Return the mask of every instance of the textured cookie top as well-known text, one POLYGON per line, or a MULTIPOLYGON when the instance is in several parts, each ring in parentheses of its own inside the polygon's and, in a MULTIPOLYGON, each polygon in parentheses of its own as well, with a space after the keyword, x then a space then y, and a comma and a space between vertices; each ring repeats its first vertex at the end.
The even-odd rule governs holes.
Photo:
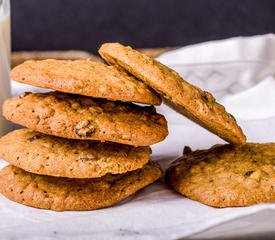
POLYGON ((87 97, 56 92, 48 93, 25 93, 15 98, 7 100, 3 106, 3 115, 9 120, 35 130, 48 134, 66 138, 79 139, 87 139, 92 140, 109 141, 138 146, 148 146, 163 140, 168 134, 166 119, 161 115, 156 113, 154 107, 143 107, 135 105, 131 103, 119 102, 114 102, 103 99, 94 99, 87 97))
POLYGON ((94 62, 89 59, 85 60, 61 60, 50 59, 46 60, 38 60, 40 61, 30 60, 25 62, 15 67, 10 74, 12 80, 19 82, 28 84, 39 87, 48 88, 68 93, 77 94, 99 98, 105 98, 111 100, 116 100, 143 103, 157 105, 161 105, 161 99, 157 93, 135 78, 123 71, 99 62, 94 62))
POLYGON ((85 141, 66 139, 43 134, 38 132, 27 129, 20 129, 9 133, 0 139, 0 157, 6 161, 29 172, 45 175, 58 176, 72 178, 93 178, 100 177, 109 173, 116 174, 120 174, 140 168, 148 162, 151 151, 150 147, 136 147, 114 143, 104 143, 93 141, 85 141))
POLYGON ((242 146, 222 145, 216 145, 208 150, 202 150, 192 151, 186 146, 183 157, 179 158, 166 172, 166 177, 169 183, 176 191, 190 198, 211 206, 219 207, 238 206, 246 206, 263 202, 275 202, 275 143, 255 144, 257 143, 248 143, 242 146))
POLYGON ((155 181, 161 177, 162 173, 158 167, 152 164, 148 164, 142 168, 125 174, 117 175, 107 175, 101 178, 89 179, 83 179, 61 178, 39 175, 27 172, 19 168, 10 165, 4 168, 0 172, 0 192, 9 199, 26 205, 34 207, 59 211, 72 210, 90 210, 102 208, 110 206, 122 200, 155 181))
POLYGON ((135 50, 130 47, 126 47, 118 43, 107 43, 102 45, 99 51, 100 55, 110 64, 117 66, 120 69, 124 69, 139 79, 143 81, 159 93, 163 97, 165 98, 168 104, 177 111, 199 124, 230 143, 241 144, 246 143, 246 138, 241 129, 237 124, 233 116, 226 112, 225 108, 216 102, 214 97, 209 92, 203 91, 199 88, 188 83, 180 77, 178 73, 168 67, 153 59, 135 50))

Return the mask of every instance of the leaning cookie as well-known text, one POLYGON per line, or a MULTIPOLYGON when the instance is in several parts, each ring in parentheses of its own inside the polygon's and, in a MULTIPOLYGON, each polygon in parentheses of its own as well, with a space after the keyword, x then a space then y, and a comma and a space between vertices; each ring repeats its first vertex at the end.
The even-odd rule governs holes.
POLYGON ((118 102, 114 102, 103 99, 95 99, 77 95, 73 95, 57 92, 50 92, 48 93, 25 93, 15 98, 7 100, 3 105, 3 114, 7 119, 31 129, 48 134, 66 138, 108 141, 137 146, 148 146, 161 141, 168 135, 167 124, 165 118, 161 115, 156 113, 154 107, 143 107, 130 103, 118 102))
POLYGON ((142 168, 134 171, 119 175, 107 175, 101 178, 85 179, 60 178, 56 177, 39 175, 27 172, 19 168, 10 165, 4 168, 0 172, 0 192, 6 197, 11 200, 28 206, 59 211, 80 210, 91 210, 109 207, 133 194, 137 191, 152 183, 161 177, 162 173, 158 166, 150 163, 146 165, 142 168))
POLYGON ((233 116, 226 112, 225 108, 216 102, 214 97, 209 92, 203 91, 199 88, 190 84, 180 77, 178 73, 168 67, 153 59, 135 50, 130 47, 126 47, 118 43, 107 43, 102 45, 99 51, 100 54, 108 63, 118 67, 118 69, 124 69, 136 77, 150 86, 162 96, 170 106, 187 117, 230 143, 238 144, 242 144, 246 142, 246 138, 241 129, 237 124, 233 116))
POLYGON ((103 176, 107 174, 120 174, 135 170, 144 166, 149 160, 151 152, 150 147, 136 147, 109 142, 103 143, 95 141, 83 141, 60 138, 48 135, 27 129, 20 129, 9 133, 0 139, 0 157, 4 160, 15 166, 36 174, 73 178, 95 178, 103 176))
POLYGON ((176 191, 189 198, 211 206, 218 207, 248 206, 259 203, 268 203, 275 202, 275 143, 266 143, 264 144, 250 143, 241 146, 223 145, 216 145, 207 150, 202 150, 192 151, 186 146, 184 155, 173 163, 173 164, 166 172, 166 179, 170 186, 176 191))
POLYGON ((68 93, 77 94, 99 98, 105 98, 111 100, 116 100, 132 102, 136 102, 155 105, 161 105, 161 99, 158 94, 143 83, 137 80, 135 77, 131 76, 123 70, 119 70, 111 66, 98 62, 94 62, 89 59, 87 60, 63 60, 49 59, 47 60, 29 60, 17 66, 12 70, 10 75, 12 80, 19 82, 28 84, 39 87, 52 89, 68 93))

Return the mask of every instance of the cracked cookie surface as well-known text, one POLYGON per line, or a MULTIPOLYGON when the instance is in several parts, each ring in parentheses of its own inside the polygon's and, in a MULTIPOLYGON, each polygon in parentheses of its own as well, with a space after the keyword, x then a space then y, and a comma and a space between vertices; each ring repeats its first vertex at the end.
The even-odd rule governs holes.
POLYGON ((26 127, 47 134, 61 137, 74 139, 108 141, 137 146, 148 146, 161 141, 168 135, 167 123, 164 116, 156 113, 153 106, 142 107, 131 103, 109 101, 104 99, 93 99, 93 98, 56 92, 50 92, 48 93, 23 93, 18 97, 6 100, 3 106, 3 115, 9 120, 26 127))
POLYGON ((0 157, 11 164, 29 172, 44 175, 73 178, 95 178, 103 176, 109 173, 114 174, 120 174, 135 170, 144 166, 149 160, 151 152, 150 147, 136 147, 109 142, 103 143, 95 141, 83 141, 60 138, 48 135, 27 129, 20 129, 9 133, 0 139, 0 157))
POLYGON ((215 98, 208 92, 204 91, 197 87, 188 83, 176 72, 168 67, 153 59, 135 50, 130 47, 126 47, 118 43, 104 43, 99 50, 100 55, 110 64, 118 67, 118 69, 124 69, 150 86, 163 97, 168 105, 177 111, 220 137, 228 142, 236 144, 242 144, 246 142, 246 138, 233 116, 226 112, 225 108, 216 102, 215 98))
POLYGON ((23 83, 39 87, 52 89, 68 93, 77 94, 99 98, 105 98, 111 100, 117 100, 131 102, 136 102, 155 105, 161 105, 161 99, 157 93, 146 85, 124 71, 105 64, 104 63, 94 62, 89 59, 85 60, 63 60, 49 59, 47 60, 29 60, 17 66, 12 70, 10 75, 12 80, 23 83))
POLYGON ((107 175, 101 178, 85 179, 60 178, 49 176, 43 176, 27 172, 11 165, 4 167, 0 172, 0 191, 4 196, 13 201, 21 203, 28 206, 59 211, 78 210, 91 210, 108 207, 124 199, 133 194, 137 191, 152 183, 161 177, 162 173, 158 166, 152 163, 148 163, 142 168, 125 174, 115 175, 107 175))
POLYGON ((183 195, 189 198, 211 206, 218 207, 248 206, 259 203, 271 202, 275 202, 275 143, 248 143, 242 146, 224 145, 216 145, 207 150, 190 151, 192 150, 186 146, 183 156, 175 161, 172 165, 166 172, 166 179, 172 188, 183 195))

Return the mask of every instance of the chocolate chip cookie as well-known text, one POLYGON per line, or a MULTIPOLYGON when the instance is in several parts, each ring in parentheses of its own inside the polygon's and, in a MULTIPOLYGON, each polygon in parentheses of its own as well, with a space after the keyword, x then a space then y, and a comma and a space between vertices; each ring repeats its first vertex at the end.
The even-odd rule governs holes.
POLYGON ((170 168, 166 172, 166 179, 172 188, 183 195, 189 198, 214 207, 223 207, 246 206, 261 203, 275 202, 275 143, 249 143, 240 146, 226 145, 216 145, 207 150, 190 151, 192 150, 186 146, 183 156, 174 162, 170 168))
POLYGON ((199 88, 188 83, 176 72, 168 67, 153 59, 135 50, 130 47, 126 47, 118 43, 107 43, 102 45, 99 51, 100 55, 110 64, 115 66, 119 69, 124 69, 139 79, 147 84, 160 94, 172 108, 181 113, 190 119, 227 141, 234 144, 243 144, 246 142, 246 138, 241 129, 237 124, 235 118, 227 112, 224 107, 216 102, 214 97, 208 92, 204 91, 199 88))
POLYGON ((105 99, 95 99, 77 95, 73 95, 57 92, 51 92, 47 93, 23 93, 18 97, 7 100, 3 105, 3 114, 7 119, 31 129, 48 134, 71 139, 110 141, 137 146, 148 146, 163 140, 168 134, 167 123, 165 119, 162 115, 156 113, 153 106, 142 107, 131 103, 109 101, 105 99))
POLYGON ((28 84, 39 87, 52 89, 68 93, 77 94, 99 98, 105 98, 111 100, 116 100, 157 105, 161 105, 161 99, 157 93, 140 81, 123 70, 119 70, 111 66, 98 62, 94 62, 89 59, 85 60, 63 60, 49 59, 47 60, 29 60, 17 66, 12 70, 10 75, 12 80, 19 82, 28 84))
POLYGON ((59 211, 72 210, 90 210, 108 207, 124 199, 133 194, 137 191, 152 183, 161 177, 162 173, 158 167, 150 163, 146 165, 142 168, 134 171, 119 175, 107 175, 101 178, 85 179, 60 178, 49 176, 43 176, 27 172, 11 165, 7 166, 0 171, 0 191, 4 196, 13 201, 21 203, 28 206, 59 211))
POLYGON ((114 174, 120 174, 135 170, 144 166, 149 160, 151 152, 150 147, 136 147, 109 142, 103 143, 95 141, 83 141, 60 138, 48 135, 27 129, 20 129, 9 133, 0 139, 0 157, 13 165, 33 173, 60 177, 77 178, 95 178, 103 176, 109 173, 114 174))

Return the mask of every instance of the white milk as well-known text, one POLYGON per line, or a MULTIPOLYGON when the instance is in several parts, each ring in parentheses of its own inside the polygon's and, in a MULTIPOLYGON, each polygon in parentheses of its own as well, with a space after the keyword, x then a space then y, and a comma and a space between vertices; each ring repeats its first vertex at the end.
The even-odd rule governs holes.
POLYGON ((11 124, 2 117, 2 104, 4 100, 10 97, 10 81, 9 77, 10 63, 10 53, 11 49, 10 44, 10 17, 9 4, 8 0, 0 0, 0 56, 0 115, 1 113, 0 120, 0 136, 1 136, 6 133, 10 130, 11 124))

